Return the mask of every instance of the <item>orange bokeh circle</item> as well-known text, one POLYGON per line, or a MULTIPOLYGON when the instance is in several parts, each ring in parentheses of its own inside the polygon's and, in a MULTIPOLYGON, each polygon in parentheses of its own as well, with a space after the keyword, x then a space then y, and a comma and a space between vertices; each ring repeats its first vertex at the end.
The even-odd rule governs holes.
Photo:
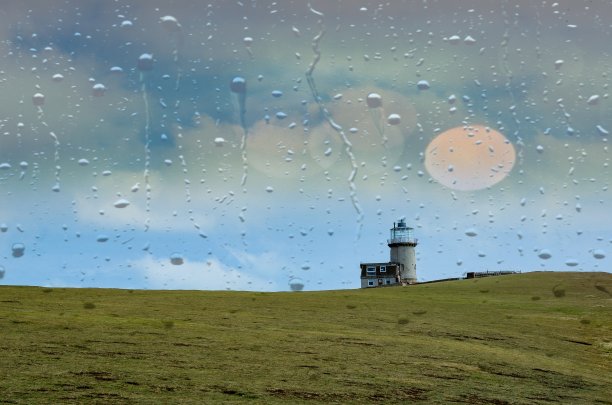
POLYGON ((515 149, 508 139, 499 132, 482 125, 471 125, 457 127, 447 130, 435 137, 426 148, 425 159, 425 166, 430 175, 441 184, 452 189, 465 191, 485 189, 503 180, 510 172, 515 164, 516 156, 515 149))

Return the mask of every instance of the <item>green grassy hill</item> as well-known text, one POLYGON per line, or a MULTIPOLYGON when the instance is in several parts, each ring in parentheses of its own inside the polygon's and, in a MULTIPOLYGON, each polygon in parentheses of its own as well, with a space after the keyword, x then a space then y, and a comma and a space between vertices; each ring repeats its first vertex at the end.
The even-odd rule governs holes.
POLYGON ((289 293, 267 293, 36 288, 32 287, 0 287, 0 403, 233 403, 250 402, 391 403, 406 402, 491 404, 584 403, 612 403, 612 273, 559 273, 533 273, 379 289, 289 293))

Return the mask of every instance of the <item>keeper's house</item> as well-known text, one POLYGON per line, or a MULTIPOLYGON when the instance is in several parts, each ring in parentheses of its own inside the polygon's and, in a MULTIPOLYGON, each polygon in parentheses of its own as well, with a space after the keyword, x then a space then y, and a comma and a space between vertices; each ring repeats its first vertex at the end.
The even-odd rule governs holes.
POLYGON ((400 265, 397 263, 360 263, 361 271, 361 288, 376 287, 391 286, 400 284, 400 265))

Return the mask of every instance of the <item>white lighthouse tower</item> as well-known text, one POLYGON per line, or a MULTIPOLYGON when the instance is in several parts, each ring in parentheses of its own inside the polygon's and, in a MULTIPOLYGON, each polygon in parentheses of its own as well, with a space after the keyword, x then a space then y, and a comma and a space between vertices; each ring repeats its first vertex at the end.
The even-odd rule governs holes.
POLYGON ((400 219, 390 230, 390 239, 387 241, 390 248, 390 262, 399 264, 400 270, 400 281, 402 285, 417 283, 416 268, 416 263, 415 248, 418 243, 417 239, 413 238, 413 228, 407 227, 404 219, 400 219))

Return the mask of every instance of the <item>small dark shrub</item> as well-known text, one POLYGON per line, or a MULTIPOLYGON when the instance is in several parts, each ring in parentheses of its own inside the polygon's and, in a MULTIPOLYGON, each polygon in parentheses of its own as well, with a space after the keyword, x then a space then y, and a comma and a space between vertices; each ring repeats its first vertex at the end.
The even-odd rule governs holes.
POLYGON ((553 289, 553 293, 555 297, 560 298, 565 296, 565 290, 563 289, 553 289))

